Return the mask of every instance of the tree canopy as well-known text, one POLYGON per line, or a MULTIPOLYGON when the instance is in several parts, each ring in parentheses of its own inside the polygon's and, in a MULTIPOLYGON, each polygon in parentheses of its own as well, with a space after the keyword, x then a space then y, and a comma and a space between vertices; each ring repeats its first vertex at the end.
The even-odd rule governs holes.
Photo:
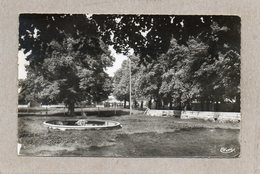
MULTIPOLYGON (((220 103, 225 100, 236 101, 239 105, 240 99, 240 18, 236 16, 189 16, 167 15, 101 15, 39 14, 21 14, 20 18, 19 35, 19 49, 30 55, 26 57, 30 63, 27 68, 28 76, 23 83, 32 93, 26 93, 28 97, 54 101, 62 101, 73 108, 75 102, 85 100, 92 101, 100 101, 107 97, 111 90, 111 80, 105 72, 105 68, 112 65, 113 60, 108 49, 109 44, 119 53, 129 54, 130 50, 134 50, 134 55, 129 59, 132 59, 132 77, 133 85, 132 92, 136 98, 142 99, 155 100, 158 108, 165 103, 173 104, 179 108, 188 107, 193 100, 220 103)), ((129 78, 127 61, 122 68, 118 70, 113 79, 114 87, 114 93, 118 99, 127 101, 129 89, 129 78)))
POLYGON ((121 101, 124 101, 124 107, 126 107, 126 101, 129 101, 130 82, 129 64, 129 61, 125 60, 122 64, 120 69, 116 71, 114 77, 113 76, 113 81, 114 89, 113 94, 116 98, 117 99, 121 101))
POLYGON ((186 45, 190 37, 198 38, 209 45, 209 52, 213 57, 217 57, 218 52, 226 51, 226 47, 230 47, 237 52, 240 53, 240 18, 236 16, 206 16, 160 15, 93 15, 93 18, 99 26, 102 33, 102 37, 105 42, 110 45, 113 45, 115 49, 119 52, 127 53, 131 48, 134 50, 135 54, 140 56, 140 63, 150 62, 158 58, 162 53, 166 53, 168 51, 172 37, 173 37, 177 40, 178 44, 186 45))
POLYGON ((97 27, 95 23, 84 15, 20 15, 19 39, 20 43, 20 49, 23 49, 25 53, 30 51, 30 55, 26 59, 31 63, 26 67, 27 73, 27 79, 23 82, 26 89, 30 91, 30 94, 25 96, 27 100, 34 99, 43 102, 64 102, 69 108, 70 114, 73 114, 75 103, 82 101, 93 102, 97 102, 106 99, 111 92, 111 79, 105 71, 105 68, 112 65, 114 58, 110 56, 107 45, 100 39, 97 27))
MULTIPOLYGON (((218 110, 218 104, 227 102, 225 100, 235 101, 234 108, 231 108, 231 111, 239 111, 240 97, 240 91, 239 87, 240 77, 240 56, 235 50, 227 50, 225 54, 219 53, 219 58, 213 58, 209 51, 209 45, 201 41, 200 39, 191 37, 187 42, 187 45, 180 45, 175 38, 172 37, 168 51, 155 60, 145 66, 143 65, 139 65, 136 57, 132 57, 132 81, 132 94, 134 99, 150 101, 147 107, 151 107, 151 100, 155 101, 157 109, 162 108, 167 104, 172 109, 191 109, 191 103, 195 101, 202 103, 201 110, 209 110, 209 103, 216 105, 214 110, 218 110)), ((115 76, 116 81, 120 82, 120 86, 124 86, 126 90, 120 89, 119 88, 114 90, 115 95, 121 94, 123 90, 125 94, 129 94, 129 81, 122 79, 129 79, 129 68, 125 62, 119 71, 122 76, 115 76)), ((124 96, 127 98, 130 96, 124 96)))

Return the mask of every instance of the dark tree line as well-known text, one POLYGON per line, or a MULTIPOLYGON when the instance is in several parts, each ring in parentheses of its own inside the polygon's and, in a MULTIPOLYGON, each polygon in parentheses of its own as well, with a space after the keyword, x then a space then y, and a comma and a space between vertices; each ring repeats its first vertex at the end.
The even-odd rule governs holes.
POLYGON ((113 46, 119 52, 127 53, 132 47, 136 55, 139 55, 140 63, 144 64, 147 62, 151 62, 159 57, 162 53, 166 53, 170 46, 170 42, 173 36, 177 40, 178 44, 187 46, 187 42, 190 37, 195 37, 206 43, 210 46, 208 52, 213 57, 218 57, 218 53, 227 50, 226 45, 228 44, 229 49, 234 50, 240 54, 240 18, 236 16, 198 16, 154 15, 94 15, 93 18, 99 26, 102 33, 101 37, 106 43, 113 46), (143 33, 149 31, 144 37, 143 33))
MULTIPOLYGON (((214 105, 214 110, 219 111, 219 105, 225 103, 233 103, 232 111, 240 111, 240 105, 240 40, 239 31, 240 23, 224 26, 220 25, 216 21, 212 21, 206 37, 202 37, 206 30, 202 30, 196 35, 190 35, 185 44, 179 41, 179 37, 175 38, 175 35, 172 35, 167 51, 159 55, 150 62, 140 65, 140 58, 141 54, 138 54, 137 59, 132 57, 134 63, 131 67, 136 67, 132 73, 132 81, 133 87, 132 91, 134 99, 145 100, 149 101, 147 106, 151 108, 151 100, 155 101, 157 108, 163 108, 166 104, 171 109, 191 109, 192 102, 196 102, 201 104, 201 110, 210 110, 209 106, 214 105), (236 31, 236 36, 229 36, 235 33, 236 31), (235 44, 233 38, 237 39, 235 44), (234 33, 232 30, 236 30, 234 33)), ((122 84, 123 81, 115 80, 115 89, 119 86, 129 86, 129 83, 122 84)), ((125 70, 125 74, 129 73, 126 67, 122 67, 116 74, 117 80, 121 73, 125 70)), ((115 96, 122 95, 116 90, 114 90, 115 96)), ((121 79, 128 78, 124 74, 121 79)), ((231 17, 230 23, 234 22, 231 17)), ((128 90, 129 93, 129 88, 123 88, 128 90)))

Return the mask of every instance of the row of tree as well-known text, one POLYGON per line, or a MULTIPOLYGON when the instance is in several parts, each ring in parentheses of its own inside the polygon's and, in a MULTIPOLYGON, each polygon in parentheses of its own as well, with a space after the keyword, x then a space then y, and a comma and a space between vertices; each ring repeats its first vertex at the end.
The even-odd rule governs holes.
MULTIPOLYGON (((228 103, 233 103, 233 107, 230 111, 240 111, 240 56, 238 52, 228 45, 224 45, 226 49, 221 51, 219 49, 217 56, 213 57, 210 53, 210 49, 212 49, 209 44, 218 37, 215 33, 221 32, 222 28, 214 26, 212 36, 207 43, 198 38, 190 37, 185 45, 179 44, 174 37, 171 40, 169 48, 167 52, 162 54, 154 61, 145 65, 139 65, 139 56, 134 56, 130 57, 132 70, 131 72, 132 78, 132 96, 134 101, 148 101, 148 107, 151 108, 151 100, 155 101, 157 109, 163 108, 166 104, 171 109, 191 109, 192 102, 200 103, 201 110, 210 110, 210 104, 215 106, 215 110, 219 112, 219 104, 228 103)), ((114 82, 114 95, 120 100, 129 101, 129 60, 122 63, 122 68, 115 73, 114 82)))
MULTIPOLYGON (((30 62, 26 69, 28 78, 20 81, 20 89, 19 102, 35 100, 44 103, 56 103, 63 102, 68 106, 70 114, 73 114, 76 103, 84 101, 91 103, 105 100, 113 90, 111 79, 105 71, 107 67, 112 66, 114 59, 110 54, 108 47, 109 44, 119 53, 128 54, 129 50, 133 49, 136 56, 131 58, 133 65, 132 76, 134 83, 133 93, 136 99, 152 99, 156 101, 159 108, 161 101, 179 103, 180 108, 194 100, 199 100, 208 102, 215 101, 222 101, 226 99, 235 99, 239 103, 240 29, 240 18, 235 16, 185 16, 163 15, 91 15, 79 14, 75 15, 67 14, 21 14, 19 20, 19 50, 29 54, 26 59, 30 62)), ((129 79, 126 74, 127 63, 114 76, 114 94, 121 100, 127 100, 129 79)))
MULTIPOLYGON (((181 109, 185 108, 189 109, 192 102, 196 102, 201 104, 201 110, 209 110, 209 104, 215 103, 215 110, 219 110, 219 103, 234 103, 232 111, 240 111, 240 18, 236 16, 191 16, 157 15, 102 15, 92 17, 100 24, 104 24, 100 28, 103 32, 102 38, 108 38, 113 35, 112 39, 105 39, 107 44, 113 45, 118 52, 128 52, 132 47, 137 58, 132 58, 132 76, 134 101, 139 100, 149 100, 149 108, 152 100, 156 102, 156 108, 160 108, 168 103, 171 108, 181 109)), ((127 100, 129 97, 129 74, 126 61, 114 77, 114 95, 121 100, 127 100)))

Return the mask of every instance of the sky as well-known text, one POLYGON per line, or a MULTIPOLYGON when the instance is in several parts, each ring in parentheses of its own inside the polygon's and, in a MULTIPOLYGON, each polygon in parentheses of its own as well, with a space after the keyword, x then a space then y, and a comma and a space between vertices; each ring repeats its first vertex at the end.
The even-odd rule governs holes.
MULTIPOLYGON (((109 74, 109 76, 113 77, 115 72, 120 68, 123 61, 126 60, 127 60, 128 57, 122 54, 118 54, 113 48, 112 46, 109 46, 109 50, 111 51, 111 55, 115 58, 115 60, 112 67, 108 67, 105 71, 109 74)), ((26 73, 25 66, 29 64, 29 63, 25 58, 31 53, 28 53, 25 55, 22 50, 20 51, 18 51, 18 79, 25 79, 26 77, 26 73)))
POLYGON ((115 62, 114 62, 112 67, 108 67, 106 70, 106 71, 109 75, 109 76, 113 77, 115 72, 120 68, 123 61, 128 59, 128 57, 122 54, 120 54, 116 53, 116 52, 111 45, 110 47, 109 45, 109 50, 111 51, 111 55, 115 58, 115 62))
POLYGON ((21 50, 19 51, 18 52, 18 79, 25 79, 26 77, 26 73, 25 66, 29 64, 29 62, 24 59, 26 58, 28 54, 24 54, 22 50, 21 50))

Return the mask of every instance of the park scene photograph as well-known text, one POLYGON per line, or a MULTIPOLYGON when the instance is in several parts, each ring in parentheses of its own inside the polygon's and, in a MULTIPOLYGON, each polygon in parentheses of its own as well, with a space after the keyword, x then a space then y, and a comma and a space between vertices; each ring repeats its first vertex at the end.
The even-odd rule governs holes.
POLYGON ((86 157, 124 157, 150 158, 154 157, 187 158, 238 158, 240 154, 240 126, 241 122, 240 103, 240 76, 241 22, 239 16, 183 15, 103 14, 35 14, 24 13, 19 15, 18 86, 18 111, 17 154, 21 156, 86 157))

